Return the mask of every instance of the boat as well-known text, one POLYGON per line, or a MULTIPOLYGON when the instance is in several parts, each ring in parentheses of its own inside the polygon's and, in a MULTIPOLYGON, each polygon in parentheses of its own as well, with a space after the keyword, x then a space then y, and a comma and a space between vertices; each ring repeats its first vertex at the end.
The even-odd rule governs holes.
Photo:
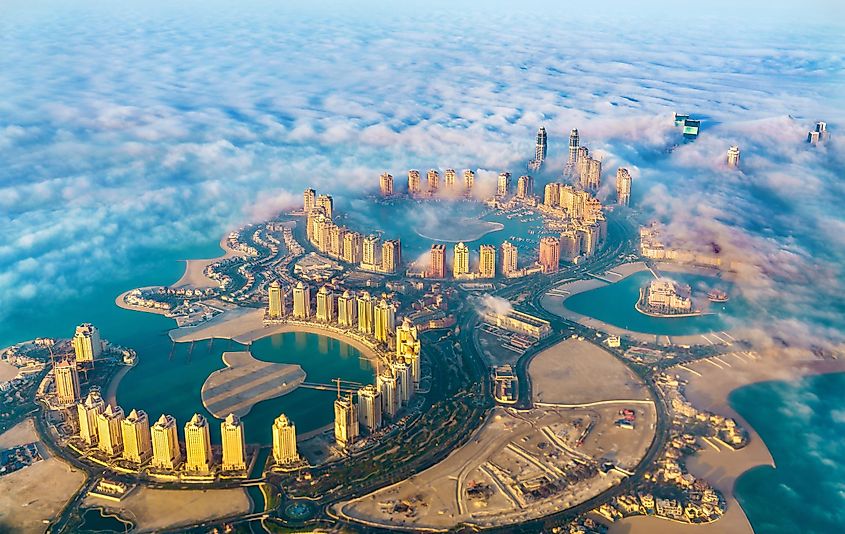
POLYGON ((717 289, 713 289, 708 293, 707 297, 709 301, 714 302, 726 302, 730 299, 727 293, 721 290, 717 289))

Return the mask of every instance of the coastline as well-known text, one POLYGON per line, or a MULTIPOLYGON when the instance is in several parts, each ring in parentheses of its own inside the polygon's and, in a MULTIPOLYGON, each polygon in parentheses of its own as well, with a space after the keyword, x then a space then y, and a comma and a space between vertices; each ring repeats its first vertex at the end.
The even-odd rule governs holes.
POLYGON ((239 257, 245 255, 241 251, 230 248, 227 241, 229 236, 226 235, 220 240, 219 245, 223 251, 222 255, 213 258, 201 259, 193 259, 179 260, 185 262, 185 272, 171 287, 177 288, 186 287, 184 288, 202 289, 218 287, 218 282, 208 277, 204 273, 204 269, 209 265, 218 261, 234 257, 239 257))
POLYGON ((688 459, 687 467, 694 476, 703 478, 724 494, 729 507, 723 517, 712 523, 704 525, 683 525, 660 518, 640 516, 623 519, 612 525, 609 534, 639 534, 695 531, 701 533, 731 532, 753 534, 752 527, 734 494, 736 480, 745 472, 757 466, 776 466, 766 445, 751 425, 731 407, 728 399, 733 391, 751 384, 775 380, 794 381, 812 375, 845 372, 845 360, 812 360, 783 356, 762 356, 743 353, 725 355, 671 368, 669 372, 687 380, 686 397, 695 408, 734 418, 749 434, 749 443, 744 449, 734 450, 715 441, 688 459))
MULTIPOLYGON (((125 297, 136 288, 133 289, 127 290, 118 295, 115 299, 115 304, 120 308, 132 311, 136 311, 150 313, 165 316, 169 313, 169 311, 155 308, 150 308, 129 304, 125 302, 125 297)), ((156 286, 146 286, 138 289, 149 289, 156 286)))

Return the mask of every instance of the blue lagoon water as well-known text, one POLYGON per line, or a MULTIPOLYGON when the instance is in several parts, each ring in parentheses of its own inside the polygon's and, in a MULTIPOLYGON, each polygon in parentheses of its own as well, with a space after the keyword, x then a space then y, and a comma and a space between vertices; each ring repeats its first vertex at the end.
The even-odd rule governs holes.
POLYGON ((736 495, 757 534, 783 534, 799 532, 817 534, 842 532, 845 527, 845 402, 845 373, 809 377, 795 382, 768 382, 753 384, 734 391, 729 398, 731 406, 747 420, 760 435, 773 457, 776 467, 762 466, 746 472, 736 482, 736 495))

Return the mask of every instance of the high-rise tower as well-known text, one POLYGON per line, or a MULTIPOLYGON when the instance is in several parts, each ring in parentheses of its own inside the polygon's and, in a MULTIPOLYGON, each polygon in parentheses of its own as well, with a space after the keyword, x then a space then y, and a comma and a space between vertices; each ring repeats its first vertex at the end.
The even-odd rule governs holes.
POLYGON ((506 277, 517 271, 518 265, 518 252, 517 247, 508 241, 502 243, 502 275, 506 277))
POLYGON ((349 397, 343 396, 338 397, 334 402, 335 420, 335 439, 338 446, 342 447, 346 447, 352 444, 358 436, 359 430, 357 405, 353 403, 351 395, 349 397))
POLYGON ((72 340, 76 361, 77 363, 92 362, 102 354, 102 343, 98 329, 90 323, 85 323, 77 327, 72 340))
POLYGON ((381 427, 382 423, 382 404, 381 395, 378 390, 374 385, 370 384, 359 389, 357 393, 358 401, 358 413, 360 426, 371 432, 381 427))
POLYGON ((157 422, 151 428, 153 456, 152 465, 158 468, 173 470, 182 462, 182 453, 179 445, 176 421, 172 416, 168 415, 162 414, 157 422))
POLYGON ((553 237, 543 237, 540 242, 539 255, 539 263, 542 265, 544 273, 552 273, 557 272, 560 260, 560 240, 553 237))
POLYGON ((479 275, 480 278, 494 278, 496 274, 496 247, 492 245, 481 245, 480 248, 479 275))
POLYGON ((413 196, 418 194, 422 192, 421 185, 420 171, 413 169, 408 171, 408 190, 409 194, 413 196))
POLYGON ((435 244, 431 246, 430 257, 430 262, 429 269, 426 275, 431 278, 441 279, 446 277, 446 260, 445 245, 441 244, 435 244))
POLYGON ((296 432, 294 423, 287 418, 283 413, 275 419, 272 429, 273 445, 273 455, 276 464, 283 465, 298 461, 299 457, 297 452, 296 437, 296 432))
POLYGON ((394 180, 392 175, 386 172, 380 175, 380 191, 381 195, 385 197, 390 196, 394 194, 394 180))
POLYGON ((143 410, 137 410, 133 409, 126 418, 121 422, 121 426, 123 445, 123 458, 128 461, 140 465, 148 461, 152 455, 151 429, 147 415, 143 410))
POLYGON ((110 456, 114 456, 122 452, 123 448, 123 443, 121 426, 124 419, 124 411, 118 406, 108 405, 105 410, 97 416, 98 448, 110 456))
POLYGON ((740 150, 738 146, 735 145, 730 147, 727 153, 727 163, 728 167, 735 168, 739 168, 740 158, 740 150))
POLYGON ((578 160, 579 134, 577 129, 573 128, 570 133, 569 140, 569 156, 566 164, 565 171, 566 174, 570 175, 575 171, 578 160))
POLYGON ((246 469, 244 427, 242 421, 231 412, 221 424, 222 452, 221 470, 225 471, 243 471, 246 469))
POLYGON ((453 277, 458 278, 468 275, 470 271, 469 268, 470 263, 469 258, 469 248, 462 242, 459 243, 454 246, 453 271, 453 277))
POLYGON ((280 283, 274 280, 269 284, 268 291, 268 310, 267 315, 269 319, 280 319, 286 314, 284 296, 280 283))
POLYGON ((213 460, 210 441, 209 425, 206 419, 200 413, 195 413, 191 419, 185 426, 186 461, 185 466, 185 471, 195 472, 201 474, 209 474, 213 460))
POLYGON ((311 306, 310 287, 305 285, 302 281, 299 281, 293 291, 293 317, 296 319, 306 319, 311 317, 311 306))
POLYGON ((105 404, 100 394, 99 390, 94 389, 90 391, 84 400, 77 404, 77 408, 79 427, 79 434, 83 441, 90 446, 95 446, 98 442, 98 417, 105 409, 105 404))
POLYGON ((497 190, 497 197, 507 197, 510 193, 510 186, 511 174, 508 172, 503 172, 498 175, 497 190))
POLYGON ((316 205, 316 192, 313 188, 309 188, 304 190, 303 197, 303 210, 306 215, 310 214, 316 205))
POLYGON ((65 406, 72 405, 80 399, 80 390, 78 373, 74 359, 62 359, 55 362, 53 369, 57 404, 65 406))
POLYGON ((430 169, 427 173, 427 180, 428 188, 429 192, 433 194, 437 192, 439 188, 440 178, 438 171, 434 169, 430 169))
POLYGON ((631 192, 632 180, 629 171, 625 168, 619 168, 617 171, 616 180, 617 202, 621 205, 629 206, 631 192))
POLYGON ((535 160, 539 167, 539 164, 542 164, 546 157, 547 151, 547 134, 545 129, 542 125, 537 132, 535 148, 535 160))

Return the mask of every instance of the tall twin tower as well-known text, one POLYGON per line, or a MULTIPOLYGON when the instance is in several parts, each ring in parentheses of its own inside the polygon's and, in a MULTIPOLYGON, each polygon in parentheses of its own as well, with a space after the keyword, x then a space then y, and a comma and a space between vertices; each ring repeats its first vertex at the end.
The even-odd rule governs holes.
MULTIPOLYGON (((537 170, 542 166, 547 154, 547 133, 544 127, 540 127, 537 133, 535 148, 535 157, 529 164, 529 169, 533 170, 537 170)), ((571 175, 575 170, 578 162, 579 150, 579 137, 578 130, 574 128, 570 131, 569 142, 569 155, 565 170, 566 175, 571 175)))

